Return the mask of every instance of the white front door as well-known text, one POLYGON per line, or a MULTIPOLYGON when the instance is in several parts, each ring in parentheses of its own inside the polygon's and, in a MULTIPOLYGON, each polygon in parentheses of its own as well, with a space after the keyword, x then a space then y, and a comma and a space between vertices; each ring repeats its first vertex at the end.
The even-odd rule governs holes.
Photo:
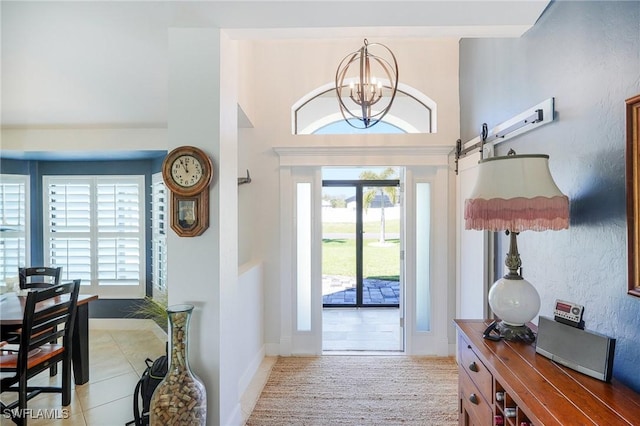
MULTIPOLYGON (((404 270, 401 274, 405 280, 404 313, 406 353, 420 355, 445 355, 449 354, 448 331, 455 309, 454 282, 450 273, 454 251, 452 245, 450 215, 449 166, 406 166, 404 188, 405 205, 404 216, 404 270)), ((322 353, 322 324, 321 211, 322 199, 321 168, 317 166, 281 168, 281 223, 282 229, 281 252, 281 355, 308 354, 318 355, 322 353)))

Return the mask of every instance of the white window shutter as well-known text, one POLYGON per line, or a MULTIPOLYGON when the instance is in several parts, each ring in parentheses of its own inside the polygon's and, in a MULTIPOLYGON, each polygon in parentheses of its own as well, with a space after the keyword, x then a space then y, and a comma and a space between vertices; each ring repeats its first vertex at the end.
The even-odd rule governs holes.
POLYGON ((45 194, 44 212, 45 216, 45 261, 54 266, 63 266, 63 279, 81 279, 85 292, 95 293, 103 297, 144 297, 145 268, 144 263, 144 176, 46 176, 44 180, 45 194))
POLYGON ((0 279, 6 282, 8 278, 16 278, 18 274, 18 268, 26 265, 27 259, 28 209, 28 189, 29 177, 25 175, 5 175, 0 175, 0 279))
POLYGON ((92 243, 91 223, 92 219, 91 186, 91 179, 86 177, 82 178, 69 179, 64 177, 47 177, 45 181, 44 195, 45 199, 44 210, 45 263, 49 266, 56 267, 63 267, 63 279, 81 279, 84 285, 89 285, 92 277, 91 251, 92 243))
POLYGON ((152 278, 154 297, 156 297, 158 292, 166 293, 167 261, 167 234, 169 214, 169 202, 168 197, 169 193, 163 181, 160 173, 157 173, 152 176, 152 260, 153 258, 152 278))

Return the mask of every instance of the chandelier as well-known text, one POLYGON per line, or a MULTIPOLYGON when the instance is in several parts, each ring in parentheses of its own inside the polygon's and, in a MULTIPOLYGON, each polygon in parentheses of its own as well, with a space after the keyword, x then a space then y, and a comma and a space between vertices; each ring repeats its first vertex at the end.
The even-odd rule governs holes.
POLYGON ((347 55, 340 63, 336 72, 336 90, 340 111, 346 122, 354 128, 363 129, 371 127, 378 123, 388 112, 396 95, 398 82, 398 68, 396 58, 390 49, 383 44, 371 43, 364 39, 364 45, 358 50, 347 55), (370 52, 371 47, 377 54, 370 52))

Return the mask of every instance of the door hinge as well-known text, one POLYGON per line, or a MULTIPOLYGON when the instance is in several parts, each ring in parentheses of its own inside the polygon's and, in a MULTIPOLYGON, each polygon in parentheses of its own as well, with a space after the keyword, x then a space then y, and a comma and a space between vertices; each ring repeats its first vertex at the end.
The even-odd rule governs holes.
POLYGON ((400 328, 404 328, 404 318, 402 317, 399 318, 400 324, 400 328))

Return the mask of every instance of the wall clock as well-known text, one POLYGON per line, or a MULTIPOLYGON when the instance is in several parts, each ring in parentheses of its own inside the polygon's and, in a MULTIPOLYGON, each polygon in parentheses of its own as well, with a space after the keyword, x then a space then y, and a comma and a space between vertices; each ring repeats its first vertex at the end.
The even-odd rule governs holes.
POLYGON ((168 154, 163 163, 163 178, 168 188, 174 193, 185 196, 192 195, 199 193, 209 186, 213 176, 213 169, 211 160, 206 153, 197 147, 189 146, 181 146, 173 150, 168 154))
POLYGON ((171 151, 164 160, 162 168, 163 179, 171 194, 170 226, 178 236, 191 237, 200 235, 209 227, 209 185, 213 177, 213 169, 212 162, 206 153, 197 147, 189 146, 181 146, 171 151))

